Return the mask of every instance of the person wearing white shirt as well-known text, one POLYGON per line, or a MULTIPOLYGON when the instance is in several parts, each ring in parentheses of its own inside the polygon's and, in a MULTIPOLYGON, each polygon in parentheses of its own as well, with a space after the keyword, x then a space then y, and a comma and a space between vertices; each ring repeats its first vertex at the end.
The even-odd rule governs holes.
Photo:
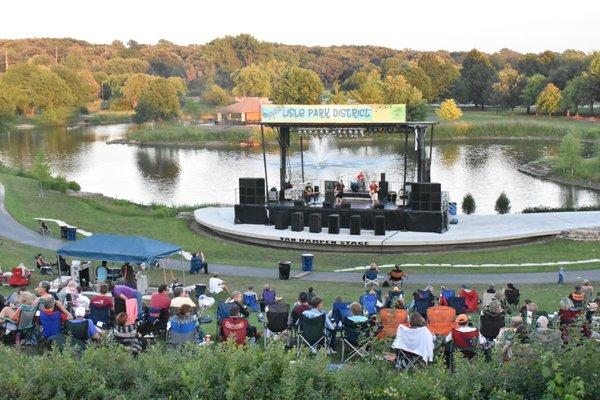
POLYGON ((229 292, 229 290, 225 281, 219 278, 219 274, 215 272, 211 278, 209 280, 208 289, 210 293, 215 294, 221 293, 222 291, 229 292))
POLYGON ((183 304, 187 304, 191 306, 192 307, 196 307, 196 305, 190 297, 188 297, 183 287, 176 287, 174 291, 174 297, 170 305, 171 307, 178 308, 182 306, 183 304))

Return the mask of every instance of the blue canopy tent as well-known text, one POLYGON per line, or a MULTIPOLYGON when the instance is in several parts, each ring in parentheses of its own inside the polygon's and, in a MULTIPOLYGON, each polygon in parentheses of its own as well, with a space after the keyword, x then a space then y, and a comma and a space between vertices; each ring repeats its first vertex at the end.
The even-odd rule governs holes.
MULTIPOLYGON (((62 256, 76 257, 84 259, 100 260, 112 262, 125 262, 137 264, 142 263, 151 264, 161 259, 166 258, 173 254, 181 253, 181 247, 171 244, 143 237, 111 235, 107 234, 94 234, 94 235, 66 245, 57 250, 57 255, 62 256)), ((183 258, 182 260, 182 270, 184 271, 183 258)))

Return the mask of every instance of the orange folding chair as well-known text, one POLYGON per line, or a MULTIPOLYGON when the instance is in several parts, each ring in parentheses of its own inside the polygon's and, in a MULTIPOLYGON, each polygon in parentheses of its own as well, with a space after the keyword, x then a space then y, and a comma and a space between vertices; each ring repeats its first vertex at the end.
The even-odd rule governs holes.
POLYGON ((408 311, 401 309, 393 309, 385 308, 380 310, 380 322, 382 325, 382 330, 377 334, 377 338, 380 339, 387 337, 391 337, 395 336, 399 325, 401 324, 409 327, 408 318, 408 311))
POLYGON ((456 325, 455 321, 456 312, 454 308, 447 306, 436 306, 430 307, 427 311, 427 315, 428 329, 435 335, 448 335, 456 325))

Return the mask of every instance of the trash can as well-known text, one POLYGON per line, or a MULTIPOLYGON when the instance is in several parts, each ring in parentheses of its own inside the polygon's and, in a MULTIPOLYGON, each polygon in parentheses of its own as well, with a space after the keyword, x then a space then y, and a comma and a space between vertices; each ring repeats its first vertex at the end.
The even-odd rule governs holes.
POLYGON ((457 203, 455 202, 451 202, 448 204, 448 208, 449 220, 450 224, 456 224, 458 223, 457 212, 457 203))
POLYGON ((207 284, 196 284, 195 287, 195 295, 196 299, 200 297, 202 295, 206 293, 207 284))
POLYGON ((61 239, 67 240, 67 226, 62 226, 60 227, 61 235, 61 239))
POLYGON ((70 241, 75 241, 76 239, 77 227, 67 227, 66 235, 66 239, 70 241))
POLYGON ((315 255, 311 254, 306 253, 308 254, 303 254, 301 255, 301 259, 302 271, 307 272, 311 272, 313 268, 313 262, 314 256, 315 255))
POLYGON ((289 280, 291 267, 291 262, 289 261, 282 261, 278 263, 279 267, 279 279, 284 280, 289 280))

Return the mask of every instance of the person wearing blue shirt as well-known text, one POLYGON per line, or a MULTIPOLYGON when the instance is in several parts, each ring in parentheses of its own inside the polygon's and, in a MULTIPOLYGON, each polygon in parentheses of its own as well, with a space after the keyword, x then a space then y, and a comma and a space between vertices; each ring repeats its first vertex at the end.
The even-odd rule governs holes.
POLYGON ((323 301, 320 297, 316 296, 309 302, 312 308, 303 312, 303 315, 308 318, 314 318, 319 316, 325 314, 325 334, 330 337, 330 347, 328 350, 329 353, 335 353, 335 338, 334 331, 335 333, 335 328, 330 318, 323 310, 323 301))
POLYGON ((89 339, 99 340, 101 331, 95 326, 93 321, 85 318, 85 307, 77 307, 74 312, 75 314, 75 319, 71 320, 71 323, 83 323, 84 321, 88 321, 87 335, 89 339))

